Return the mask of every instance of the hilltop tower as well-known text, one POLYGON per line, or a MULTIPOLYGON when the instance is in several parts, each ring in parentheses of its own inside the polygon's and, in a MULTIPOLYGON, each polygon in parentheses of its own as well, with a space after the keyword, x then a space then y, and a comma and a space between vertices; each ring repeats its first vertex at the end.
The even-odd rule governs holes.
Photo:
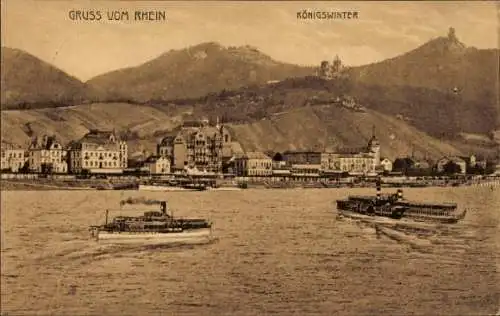
POLYGON ((455 41, 457 40, 456 35, 455 28, 451 27, 449 29, 448 35, 448 39, 451 41, 455 41))
POLYGON ((374 163, 375 167, 379 166, 380 164, 380 143, 378 139, 376 138, 375 133, 375 126, 373 126, 372 131, 372 136, 368 144, 368 148, 373 155, 374 157, 374 163))
POLYGON ((339 74, 343 69, 342 61, 340 59, 338 55, 336 55, 333 61, 331 68, 332 73, 335 75, 339 74))

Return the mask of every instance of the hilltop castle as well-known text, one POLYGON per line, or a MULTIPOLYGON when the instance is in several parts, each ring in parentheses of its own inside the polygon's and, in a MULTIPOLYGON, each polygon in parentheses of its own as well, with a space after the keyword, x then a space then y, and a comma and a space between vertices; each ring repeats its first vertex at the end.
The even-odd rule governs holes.
POLYGON ((322 61, 317 74, 320 78, 328 80, 334 79, 340 77, 345 69, 345 67, 340 59, 338 55, 336 55, 331 65, 328 61, 322 61))

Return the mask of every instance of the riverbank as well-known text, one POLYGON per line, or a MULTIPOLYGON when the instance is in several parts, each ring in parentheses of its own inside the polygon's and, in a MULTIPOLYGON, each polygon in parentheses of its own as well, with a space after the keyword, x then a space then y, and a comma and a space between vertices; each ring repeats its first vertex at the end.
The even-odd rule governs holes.
POLYGON ((35 179, 31 180, 17 179, 13 179, 9 180, 1 180, 1 191, 20 190, 104 190, 124 188, 132 188, 137 186, 135 181, 113 181, 97 179, 87 180, 67 180, 45 179, 35 179))
MULTIPOLYGON (((60 190, 137 190, 139 183, 145 182, 140 180, 117 180, 95 179, 63 180, 59 179, 10 179, 1 181, 0 191, 16 191, 20 190, 25 191, 60 190)), ((374 187, 374 182, 325 182, 290 181, 280 182, 258 181, 245 182, 248 189, 295 189, 300 188, 304 189, 337 188, 369 188, 374 187)), ((500 186, 500 179, 482 179, 484 180, 458 181, 414 181, 406 183, 382 183, 382 188, 400 188, 423 187, 450 187, 473 186, 500 186)), ((223 186, 234 186, 234 184, 224 180, 223 186)))

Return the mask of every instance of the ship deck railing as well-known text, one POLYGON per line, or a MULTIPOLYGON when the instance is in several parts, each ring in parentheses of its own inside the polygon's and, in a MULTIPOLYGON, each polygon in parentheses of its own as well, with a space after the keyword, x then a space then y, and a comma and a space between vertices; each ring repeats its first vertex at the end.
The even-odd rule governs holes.
POLYGON ((139 228, 133 227, 133 229, 127 229, 128 227, 126 229, 108 228, 104 228, 106 227, 100 229, 100 231, 108 232, 113 233, 166 233, 183 232, 184 228, 180 227, 166 228, 157 229, 151 228, 139 228))

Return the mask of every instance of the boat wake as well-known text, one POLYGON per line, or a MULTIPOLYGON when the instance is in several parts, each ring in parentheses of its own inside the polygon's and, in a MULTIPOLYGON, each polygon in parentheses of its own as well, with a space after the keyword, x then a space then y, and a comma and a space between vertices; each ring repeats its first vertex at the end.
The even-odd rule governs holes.
POLYGON ((211 245, 218 242, 219 238, 212 238, 207 240, 194 243, 177 242, 173 242, 162 244, 136 245, 138 244, 108 244, 104 245, 95 243, 94 241, 90 241, 83 244, 74 245, 71 248, 60 251, 56 253, 36 258, 35 263, 39 265, 66 264, 72 263, 77 264, 88 264, 92 262, 107 260, 109 259, 133 256, 136 254, 147 252, 168 251, 179 251, 190 250, 201 247, 211 245))
POLYGON ((382 235, 397 242, 408 246, 412 248, 421 252, 430 252, 430 248, 432 247, 432 241, 428 239, 413 235, 409 235, 394 228, 384 227, 382 225, 376 224, 375 226, 377 237, 382 235))
POLYGON ((378 239, 385 238, 423 254, 432 254, 437 252, 441 252, 445 247, 448 251, 459 255, 470 249, 472 239, 467 233, 467 227, 462 225, 456 226, 452 226, 448 224, 416 222, 386 219, 381 219, 376 217, 370 218, 357 218, 345 217, 339 214, 338 219, 343 221, 355 223, 358 226, 372 229, 378 239))

